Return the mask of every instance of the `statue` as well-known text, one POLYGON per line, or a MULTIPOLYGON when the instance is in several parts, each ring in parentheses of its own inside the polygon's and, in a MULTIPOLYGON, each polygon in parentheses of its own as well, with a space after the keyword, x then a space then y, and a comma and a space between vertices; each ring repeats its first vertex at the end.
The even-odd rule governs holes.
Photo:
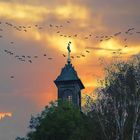
POLYGON ((68 53, 68 57, 67 62, 70 63, 71 62, 70 55, 71 51, 70 46, 71 42, 69 42, 67 47, 68 53))

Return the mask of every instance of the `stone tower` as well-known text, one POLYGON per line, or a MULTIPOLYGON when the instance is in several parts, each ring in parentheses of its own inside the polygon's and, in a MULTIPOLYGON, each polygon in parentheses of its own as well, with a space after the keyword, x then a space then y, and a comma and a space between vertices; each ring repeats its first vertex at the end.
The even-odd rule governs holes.
POLYGON ((81 108, 81 90, 84 89, 84 86, 82 82, 78 76, 77 73, 71 63, 70 55, 71 49, 70 51, 70 46, 71 42, 70 41, 67 48, 68 50, 68 56, 67 63, 64 68, 63 67, 59 76, 58 76, 54 82, 56 85, 58 89, 58 99, 67 100, 71 102, 76 106, 80 108, 81 108))

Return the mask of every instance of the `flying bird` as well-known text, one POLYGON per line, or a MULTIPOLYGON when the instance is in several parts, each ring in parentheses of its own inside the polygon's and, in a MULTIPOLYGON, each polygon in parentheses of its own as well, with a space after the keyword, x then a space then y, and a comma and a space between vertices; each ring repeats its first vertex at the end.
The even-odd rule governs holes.
POLYGON ((83 54, 80 55, 83 57, 85 57, 85 55, 83 54))
POLYGON ((16 55, 15 58, 19 57, 20 56, 16 55))
POLYGON ((86 50, 87 53, 90 53, 90 51, 86 50))
POLYGON ((117 36, 121 34, 121 32, 117 32, 119 33, 115 33, 114 36, 117 36))
POLYGON ((32 60, 29 60, 30 63, 32 63, 32 60))
POLYGON ((9 77, 12 79, 15 77, 13 76, 9 77))
POLYGON ((77 37, 77 34, 75 34, 74 37, 77 37))
POLYGON ((27 56, 27 58, 31 58, 31 56, 27 56))
POLYGON ((47 59, 51 60, 54 59, 50 57, 47 59))

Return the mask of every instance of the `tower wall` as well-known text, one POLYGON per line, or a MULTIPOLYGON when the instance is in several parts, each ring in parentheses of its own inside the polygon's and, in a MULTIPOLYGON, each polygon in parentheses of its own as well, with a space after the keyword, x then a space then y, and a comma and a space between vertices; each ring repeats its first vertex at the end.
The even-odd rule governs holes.
POLYGON ((78 84, 74 82, 72 83, 68 83, 62 84, 62 83, 58 85, 57 84, 58 92, 58 99, 66 100, 70 101, 76 106, 77 106, 81 108, 81 91, 79 90, 81 90, 78 84))

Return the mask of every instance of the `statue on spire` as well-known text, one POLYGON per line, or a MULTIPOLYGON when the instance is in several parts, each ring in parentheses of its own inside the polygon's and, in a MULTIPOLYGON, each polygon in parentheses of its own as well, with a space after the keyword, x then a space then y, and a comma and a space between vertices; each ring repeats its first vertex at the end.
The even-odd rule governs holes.
POLYGON ((69 42, 67 47, 68 53, 68 57, 67 62, 70 63, 71 62, 70 55, 71 51, 70 46, 71 42, 69 42))

